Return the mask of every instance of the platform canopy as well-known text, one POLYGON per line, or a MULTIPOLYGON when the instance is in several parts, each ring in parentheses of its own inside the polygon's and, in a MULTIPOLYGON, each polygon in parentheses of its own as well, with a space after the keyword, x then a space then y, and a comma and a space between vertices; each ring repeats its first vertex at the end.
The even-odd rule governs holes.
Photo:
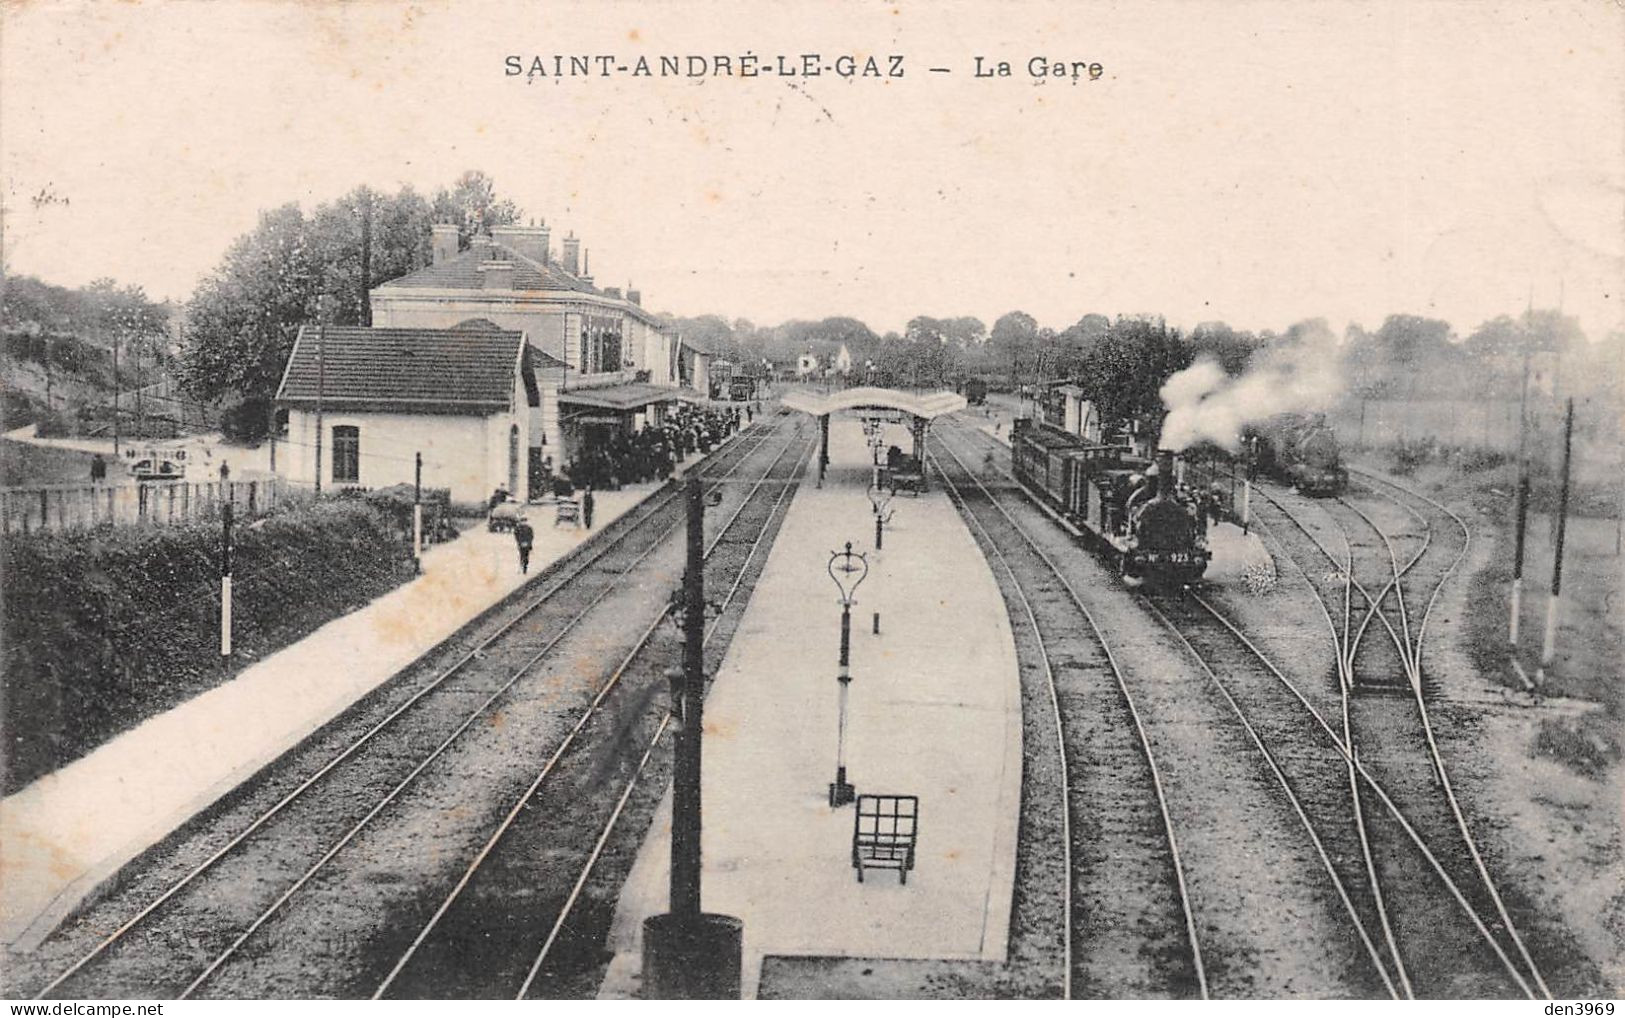
POLYGON ((568 389, 560 392, 558 398, 560 402, 618 411, 638 410, 651 404, 678 401, 703 402, 703 398, 696 390, 643 383, 627 383, 583 389, 568 389))
POLYGON ((899 411, 927 421, 965 408, 967 404, 964 396, 951 392, 916 393, 879 387, 857 387, 824 394, 793 390, 780 400, 785 407, 820 417, 839 411, 854 410, 888 410, 899 411))

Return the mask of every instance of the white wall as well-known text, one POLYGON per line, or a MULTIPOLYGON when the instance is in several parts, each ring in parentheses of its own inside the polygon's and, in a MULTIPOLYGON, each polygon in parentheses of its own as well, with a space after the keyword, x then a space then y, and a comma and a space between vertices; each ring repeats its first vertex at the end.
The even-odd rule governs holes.
MULTIPOLYGON (((450 488, 455 501, 483 502, 497 485, 507 485, 508 428, 517 422, 521 429, 520 484, 528 483, 525 450, 528 433, 528 414, 496 413, 487 417, 419 414, 327 412, 323 420, 322 485, 324 492, 351 485, 376 488, 414 481, 414 452, 423 452, 423 482, 426 488, 450 488), (347 425, 360 428, 360 477, 356 482, 333 482, 332 428, 347 425)), ((314 483, 315 413, 292 409, 289 414, 289 438, 283 475, 305 487, 314 483)))

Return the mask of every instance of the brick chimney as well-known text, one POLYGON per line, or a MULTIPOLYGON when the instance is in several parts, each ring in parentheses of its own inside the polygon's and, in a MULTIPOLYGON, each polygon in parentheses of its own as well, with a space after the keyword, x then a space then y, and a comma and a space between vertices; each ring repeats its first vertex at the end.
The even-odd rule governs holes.
POLYGON ((511 261, 494 259, 482 262, 479 266, 482 288, 493 290, 513 290, 515 264, 511 261))
POLYGON ((622 299, 622 291, 616 287, 605 287, 603 290, 605 296, 617 300, 622 299))
POLYGON ((432 240, 432 264, 440 264, 454 257, 459 251, 459 231, 457 226, 453 224, 436 223, 431 226, 432 240))
POLYGON ((563 270, 572 275, 577 275, 579 270, 580 240, 572 232, 562 242, 563 270))
POLYGON ((629 287, 626 293, 626 299, 632 304, 641 306, 641 291, 635 288, 631 288, 629 283, 629 287))
POLYGON ((491 227, 491 236, 496 243, 537 262, 546 262, 547 228, 530 225, 509 224, 491 227))
POLYGON ((593 283, 593 277, 590 271, 590 252, 583 250, 582 257, 582 271, 578 278, 590 287, 593 283))

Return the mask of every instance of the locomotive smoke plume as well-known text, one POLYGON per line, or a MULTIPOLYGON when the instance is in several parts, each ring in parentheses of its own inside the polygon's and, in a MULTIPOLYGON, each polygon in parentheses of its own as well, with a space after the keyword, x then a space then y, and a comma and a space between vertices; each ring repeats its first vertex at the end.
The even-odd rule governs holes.
POLYGON ((1279 413, 1324 410, 1342 389, 1336 347, 1330 343, 1294 343, 1260 349, 1242 375, 1231 378, 1215 360, 1205 357, 1169 378, 1159 393, 1169 412, 1164 422, 1159 447, 1176 452, 1207 439, 1233 453, 1239 450, 1243 426, 1279 413))

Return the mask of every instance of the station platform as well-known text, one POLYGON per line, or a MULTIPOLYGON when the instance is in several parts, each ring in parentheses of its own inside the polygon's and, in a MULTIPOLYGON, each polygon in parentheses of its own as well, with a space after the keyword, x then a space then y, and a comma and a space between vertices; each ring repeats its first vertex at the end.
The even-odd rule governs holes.
POLYGON ((611 522, 650 496, 661 485, 649 483, 595 494, 594 531, 555 525, 552 507, 531 506, 527 514, 536 533, 529 577, 519 573, 516 549, 511 533, 488 533, 483 525, 424 553, 422 575, 247 668, 231 680, 141 724, 0 802, 0 859, 4 859, 4 880, 0 884, 0 941, 13 951, 29 951, 104 880, 239 784, 611 522))
MULTIPOLYGON (((765 955, 1004 960, 1007 951, 1019 816, 1022 758, 1019 678, 1014 642, 996 580, 954 507, 934 479, 927 495, 895 497, 893 521, 877 554, 868 489, 872 461, 859 421, 834 418, 830 428, 831 469, 819 490, 816 461, 797 493, 707 700, 703 786, 703 903, 706 910, 738 916, 744 923, 744 996, 755 997, 765 955), (829 808, 826 794, 836 766, 839 594, 827 571, 830 554, 848 542, 870 555, 871 570, 856 592, 852 630, 847 772, 858 793, 919 795, 918 858, 905 886, 891 870, 870 870, 861 885, 850 862, 854 807, 829 808)), ((667 910, 670 810, 668 789, 622 892, 610 933, 611 964, 599 996, 634 998, 640 985, 642 920, 667 910)), ((886 442, 908 448, 907 427, 889 426, 886 442)))

